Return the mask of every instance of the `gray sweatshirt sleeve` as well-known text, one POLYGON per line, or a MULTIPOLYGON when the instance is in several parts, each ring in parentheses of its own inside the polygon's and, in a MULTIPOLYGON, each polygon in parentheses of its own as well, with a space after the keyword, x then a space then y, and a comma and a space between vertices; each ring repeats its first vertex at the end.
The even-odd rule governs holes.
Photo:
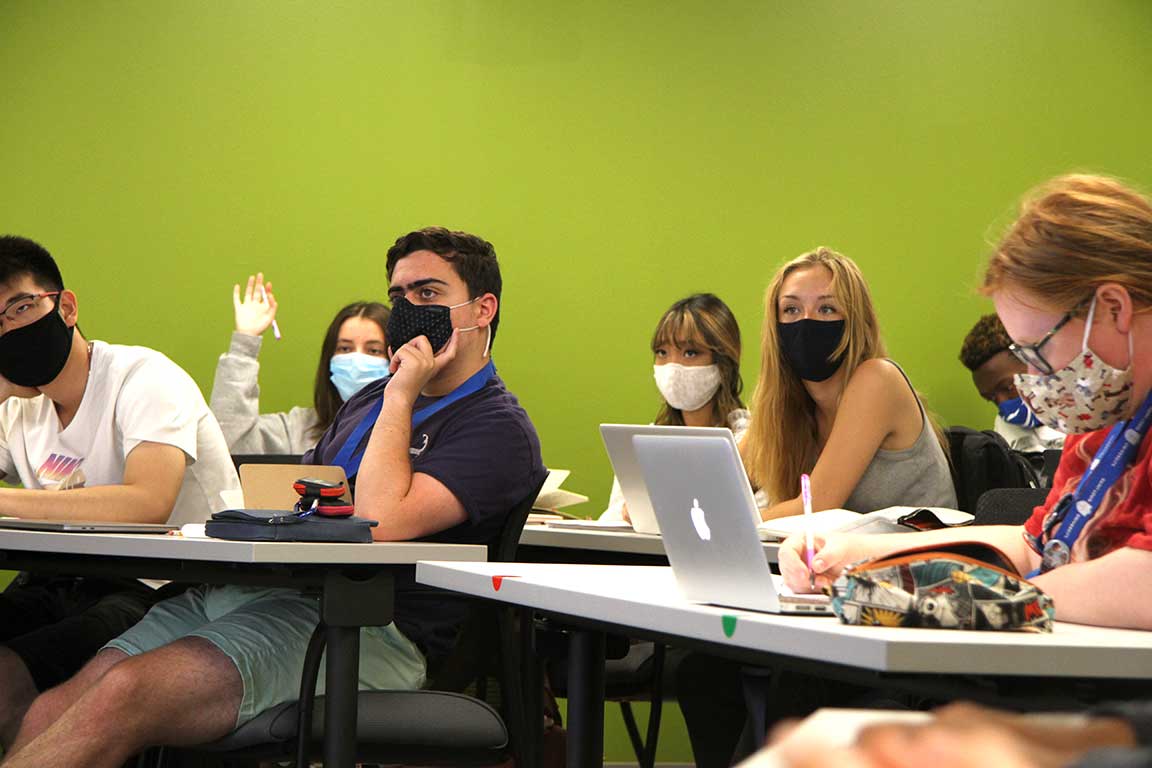
POLYGON ((317 442, 311 428, 316 424, 316 414, 313 408, 294 407, 287 413, 259 414, 258 359, 262 338, 233 332, 229 351, 219 358, 210 400, 210 407, 220 424, 231 454, 302 454, 317 442))

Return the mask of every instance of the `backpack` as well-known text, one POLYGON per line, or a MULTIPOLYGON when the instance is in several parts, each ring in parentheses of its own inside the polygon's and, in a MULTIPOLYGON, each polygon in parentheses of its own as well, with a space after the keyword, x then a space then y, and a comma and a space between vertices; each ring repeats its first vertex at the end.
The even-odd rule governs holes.
POLYGON ((1003 437, 991 430, 977 430, 960 426, 947 428, 950 452, 951 466, 959 510, 975 512, 978 498, 987 490, 998 488, 1040 488, 1039 476, 1025 455, 1011 449, 1003 437))

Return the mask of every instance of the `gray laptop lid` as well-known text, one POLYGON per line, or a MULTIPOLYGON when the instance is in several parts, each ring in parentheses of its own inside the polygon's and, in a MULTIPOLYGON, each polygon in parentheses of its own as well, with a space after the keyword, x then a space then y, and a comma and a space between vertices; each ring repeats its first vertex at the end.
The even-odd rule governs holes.
POLYGON ((637 460, 662 531, 663 544, 681 592, 687 600, 775 613, 781 610, 769 565, 756 530, 758 515, 752 490, 745 474, 734 439, 729 432, 727 437, 698 435, 638 435, 632 439, 637 460))
POLYGON ((634 530, 639 533, 659 534, 660 530, 636 456, 631 439, 637 435, 702 435, 732 439, 732 432, 726 428, 616 424, 601 424, 600 429, 609 457, 626 502, 634 530))
POLYGON ((104 533, 149 534, 165 534, 173 530, 179 530, 180 526, 167 524, 135 523, 95 521, 67 521, 34 519, 0 518, 0 528, 35 531, 104 533))

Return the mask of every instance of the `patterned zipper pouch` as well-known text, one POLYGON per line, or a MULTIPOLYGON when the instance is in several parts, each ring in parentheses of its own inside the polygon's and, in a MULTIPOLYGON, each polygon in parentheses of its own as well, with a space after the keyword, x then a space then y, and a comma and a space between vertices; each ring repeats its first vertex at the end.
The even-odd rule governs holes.
POLYGON ((843 623, 857 625, 985 630, 1051 632, 1055 613, 1051 598, 1021 576, 1006 556, 996 548, 979 543, 967 543, 944 548, 910 550, 881 558, 859 562, 847 567, 832 586, 832 607, 843 623))

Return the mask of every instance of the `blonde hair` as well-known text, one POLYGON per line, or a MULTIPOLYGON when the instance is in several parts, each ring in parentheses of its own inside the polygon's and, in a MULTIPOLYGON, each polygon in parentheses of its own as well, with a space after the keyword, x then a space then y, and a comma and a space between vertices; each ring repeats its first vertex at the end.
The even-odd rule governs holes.
MULTIPOLYGON (((728 415, 735 410, 744 408, 741 396, 743 385, 739 370, 741 351, 741 340, 739 327, 734 315, 725 303, 713 294, 703 293, 689 296, 674 303, 662 316, 652 337, 651 348, 653 353, 663 346, 683 347, 690 345, 698 345, 712 352, 714 363, 718 366, 721 376, 721 384, 712 400, 716 425, 725 427, 728 415)), ((659 425, 684 425, 683 413, 664 401, 654 422, 659 425)))
POLYGON ((866 360, 886 356, 870 292, 859 268, 852 260, 828 248, 820 247, 789 262, 778 270, 766 291, 762 339, 762 357, 759 381, 752 398, 753 423, 740 445, 745 468, 754 487, 764 489, 774 504, 797 495, 799 474, 811 471, 819 456, 815 403, 785 358, 780 344, 777 327, 778 308, 782 283, 795 271, 815 267, 824 267, 832 277, 830 289, 845 315, 845 333, 833 356, 841 359, 845 382, 849 381, 860 364, 866 360))
POLYGON ((1152 204, 1149 199, 1117 179, 1104 176, 1075 174, 1055 178, 1030 193, 1022 202, 1018 218, 1003 237, 986 268, 981 292, 987 296, 1008 286, 1017 286, 1041 298, 1047 309, 1069 312, 1087 301, 1101 284, 1116 283, 1125 286, 1138 308, 1152 308, 1152 204))

